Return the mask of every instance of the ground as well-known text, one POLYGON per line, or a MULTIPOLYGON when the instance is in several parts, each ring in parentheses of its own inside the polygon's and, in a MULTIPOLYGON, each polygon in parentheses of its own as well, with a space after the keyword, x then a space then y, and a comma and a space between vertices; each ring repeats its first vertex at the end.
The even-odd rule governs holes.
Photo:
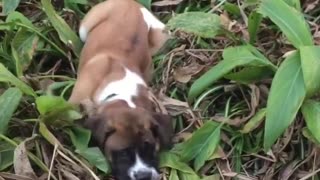
MULTIPOLYGON (((170 151, 162 152, 160 165, 163 178, 173 180, 218 179, 319 179, 320 105, 319 101, 320 77, 320 0, 314 0, 221 0, 139 0, 167 25, 173 36, 153 58, 155 69, 152 88, 159 101, 174 119, 175 135, 174 139, 175 145, 170 151)), ((99 0, 38 0, 2 0, 0 3, 2 8, 0 30, 0 95, 0 179, 77 179, 108 179, 109 167, 100 150, 89 143, 90 131, 78 127, 77 122, 83 115, 65 101, 69 96, 75 80, 77 64, 82 45, 77 33, 79 23, 84 14, 99 0)))

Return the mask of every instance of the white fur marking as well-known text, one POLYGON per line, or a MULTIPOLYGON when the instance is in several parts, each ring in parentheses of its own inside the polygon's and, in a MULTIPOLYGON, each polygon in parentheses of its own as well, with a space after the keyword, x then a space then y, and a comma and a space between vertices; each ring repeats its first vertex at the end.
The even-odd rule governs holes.
POLYGON ((145 21, 148 27, 148 29, 152 28, 159 29, 164 29, 165 27, 165 25, 153 15, 150 11, 143 7, 144 8, 140 8, 141 11, 143 15, 145 21))
POLYGON ((84 42, 85 42, 88 34, 87 30, 84 26, 80 26, 79 33, 80 39, 84 42))
POLYGON ((125 74, 124 78, 110 83, 104 88, 98 98, 99 103, 100 102, 107 102, 115 100, 122 100, 126 101, 128 105, 132 108, 136 108, 136 106, 133 102, 131 98, 138 95, 138 85, 141 85, 146 86, 146 85, 143 79, 137 74, 133 72, 126 68, 125 69, 125 74), (112 94, 116 94, 117 95, 106 100, 105 99, 112 94))
POLYGON ((135 180, 135 174, 139 172, 151 172, 152 176, 152 180, 156 180, 159 179, 160 176, 159 175, 155 169, 155 168, 149 166, 145 164, 141 158, 140 158, 138 154, 136 154, 136 158, 135 163, 128 171, 128 173, 129 177, 133 180, 135 180))

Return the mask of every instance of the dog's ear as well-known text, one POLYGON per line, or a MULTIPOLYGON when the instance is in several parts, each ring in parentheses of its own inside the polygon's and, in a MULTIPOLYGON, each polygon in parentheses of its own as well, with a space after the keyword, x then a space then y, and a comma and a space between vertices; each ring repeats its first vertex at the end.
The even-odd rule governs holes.
POLYGON ((83 126, 88 129, 90 129, 92 134, 93 140, 97 142, 98 143, 100 147, 104 148, 104 144, 107 138, 114 132, 115 132, 114 128, 110 127, 108 124, 106 117, 99 115, 93 115, 91 116, 90 116, 83 121, 83 126))
POLYGON ((165 114, 159 113, 153 113, 153 117, 155 121, 153 124, 153 131, 155 134, 159 139, 161 148, 165 148, 168 149, 172 147, 172 141, 173 133, 172 120, 170 116, 165 114))

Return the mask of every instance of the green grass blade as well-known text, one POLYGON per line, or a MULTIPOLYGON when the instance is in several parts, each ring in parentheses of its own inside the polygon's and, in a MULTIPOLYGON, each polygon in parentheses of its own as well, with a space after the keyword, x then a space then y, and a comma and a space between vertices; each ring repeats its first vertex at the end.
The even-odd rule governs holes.
POLYGON ((301 47, 300 51, 301 59, 301 63, 304 80, 308 96, 311 96, 320 91, 320 86, 320 46, 304 46, 306 47, 301 47))
POLYGON ((248 21, 248 30, 250 39, 250 43, 253 44, 256 40, 257 34, 259 27, 260 24, 262 19, 262 15, 258 13, 255 11, 254 11, 250 13, 248 21))
POLYGON ((17 87, 23 92, 28 95, 34 96, 35 97, 37 96, 33 90, 32 88, 27 85, 22 81, 16 77, 8 70, 2 65, 4 64, 0 64, 0 82, 5 82, 10 83, 16 86, 17 87))
POLYGON ((70 43, 75 54, 79 57, 82 47, 83 44, 82 43, 79 38, 64 20, 57 14, 49 0, 41 0, 41 1, 44 11, 47 15, 52 25, 56 30, 60 37, 61 41, 68 45, 70 43))
POLYGON ((320 142, 320 130, 319 132, 320 126, 320 103, 313 100, 309 100, 305 102, 304 102, 301 108, 302 112, 306 122, 308 128, 310 132, 317 141, 320 142))
POLYGON ((285 59, 285 60, 281 65, 276 73, 271 86, 270 92, 267 103, 266 118, 264 140, 264 146, 265 150, 269 150, 273 144, 277 139, 288 127, 293 121, 305 97, 306 93, 300 61, 300 57, 299 52, 295 52, 295 53, 285 59))
POLYGON ((189 91, 189 95, 188 96, 191 101, 212 85, 216 81, 228 73, 233 69, 239 66, 243 66, 249 64, 253 66, 265 66, 269 67, 273 70, 276 68, 264 57, 253 47, 245 45, 243 46, 231 47, 224 50, 223 55, 223 60, 209 70, 193 83, 189 91))
POLYGON ((20 0, 3 0, 2 2, 3 4, 2 9, 2 13, 5 15, 7 15, 15 10, 18 6, 20 2, 20 0))
POLYGON ((0 130, 0 134, 5 134, 6 131, 10 120, 17 108, 19 104, 22 97, 22 92, 17 88, 10 88, 4 92, 0 97, 0 125, 1 123, 0 130))
POLYGON ((281 30, 286 36, 291 43, 297 48, 301 46, 306 46, 313 45, 313 41, 312 36, 310 32, 310 29, 303 16, 301 13, 281 0, 263 0, 259 9, 259 12, 266 16, 268 16, 281 30))

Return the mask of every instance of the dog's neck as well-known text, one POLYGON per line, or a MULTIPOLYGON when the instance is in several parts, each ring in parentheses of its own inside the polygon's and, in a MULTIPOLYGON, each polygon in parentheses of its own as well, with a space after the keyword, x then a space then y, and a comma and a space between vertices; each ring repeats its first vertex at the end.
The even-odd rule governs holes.
POLYGON ((124 66, 121 67, 124 69, 124 75, 121 79, 113 81, 105 85, 102 89, 97 95, 96 97, 96 101, 98 104, 102 103, 106 103, 117 100, 121 100, 125 101, 130 108, 136 108, 137 105, 135 103, 133 99, 139 95, 139 87, 141 86, 146 88, 147 86, 145 82, 141 77, 140 75, 135 72, 124 66))

